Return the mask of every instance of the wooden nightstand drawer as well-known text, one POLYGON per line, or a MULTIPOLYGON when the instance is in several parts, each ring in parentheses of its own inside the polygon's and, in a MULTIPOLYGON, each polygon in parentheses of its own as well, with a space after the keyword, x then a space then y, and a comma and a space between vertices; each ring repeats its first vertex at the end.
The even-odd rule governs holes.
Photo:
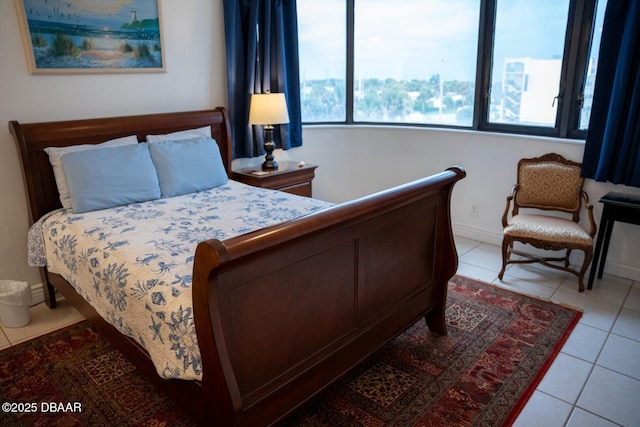
POLYGON ((258 187, 279 190, 294 194, 310 197, 312 196, 312 180, 314 179, 316 166, 307 164, 303 166, 298 166, 298 162, 290 161, 278 162, 279 166, 278 170, 262 173, 260 166, 232 171, 231 175, 231 179, 258 187))

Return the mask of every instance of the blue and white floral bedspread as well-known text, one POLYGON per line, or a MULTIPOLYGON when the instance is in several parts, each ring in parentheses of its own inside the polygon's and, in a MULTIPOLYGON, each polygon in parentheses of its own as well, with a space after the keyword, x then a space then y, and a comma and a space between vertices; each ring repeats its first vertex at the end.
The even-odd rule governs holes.
POLYGON ((195 248, 199 242, 214 238, 221 240, 329 207, 329 203, 276 191, 260 189, 229 180, 227 185, 197 193, 79 214, 64 210, 57 211, 35 224, 30 233, 29 251, 31 261, 41 265, 45 262, 49 270, 66 278, 87 301, 92 304, 101 316, 124 334, 131 337, 147 349, 161 377, 201 380, 202 367, 193 318, 191 282, 195 248), (44 250, 38 250, 39 240, 44 242, 44 250))

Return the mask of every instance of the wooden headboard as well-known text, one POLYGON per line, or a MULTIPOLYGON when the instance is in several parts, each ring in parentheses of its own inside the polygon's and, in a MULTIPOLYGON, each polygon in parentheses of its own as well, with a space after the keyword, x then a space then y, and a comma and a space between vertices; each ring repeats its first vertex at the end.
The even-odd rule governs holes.
POLYGON ((118 117, 35 123, 20 123, 16 121, 9 121, 10 131, 16 141, 21 157, 21 164, 29 203, 32 223, 36 221, 45 214, 61 206, 53 172, 44 148, 86 144, 96 144, 119 137, 137 135, 139 142, 145 141, 146 135, 171 133, 177 131, 210 126, 212 136, 218 143, 226 170, 229 174, 231 168, 232 152, 230 129, 226 111, 221 106, 211 110, 154 114, 118 117))

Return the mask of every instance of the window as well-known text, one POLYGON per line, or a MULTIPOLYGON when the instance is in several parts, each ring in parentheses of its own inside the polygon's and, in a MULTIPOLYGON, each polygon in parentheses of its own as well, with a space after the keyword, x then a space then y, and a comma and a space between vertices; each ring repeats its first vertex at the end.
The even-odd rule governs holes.
POLYGON ((471 126, 471 115, 463 113, 473 108, 479 11, 477 7, 477 0, 441 0, 432 2, 428 7, 418 7, 421 2, 416 1, 360 0, 355 2, 354 15, 354 67, 355 75, 353 121, 369 122, 427 123, 471 126))
POLYGON ((495 22, 489 103, 489 122, 551 127, 555 126, 558 102, 556 101, 560 88, 561 71, 567 23, 569 0, 536 1, 520 0, 496 0, 495 22))
POLYGON ((595 80, 601 36, 602 28, 604 20, 604 14, 607 2, 604 0, 598 1, 592 35, 590 36, 591 43, 589 49, 588 61, 586 65, 586 69, 583 92, 583 98, 580 115, 579 130, 586 130, 588 127, 594 90, 595 80))
POLYGON ((304 122, 346 122, 346 8, 344 0, 299 0, 297 5, 298 15, 300 68, 301 100, 301 109, 304 122))
POLYGON ((378 123, 457 127, 578 138, 584 138, 588 124, 605 0, 395 0, 298 0, 302 105, 303 123, 378 123))

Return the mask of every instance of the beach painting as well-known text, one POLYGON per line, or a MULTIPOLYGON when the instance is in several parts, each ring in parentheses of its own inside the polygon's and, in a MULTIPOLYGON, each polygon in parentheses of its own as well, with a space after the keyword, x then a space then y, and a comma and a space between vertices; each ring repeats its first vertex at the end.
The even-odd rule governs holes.
POLYGON ((70 73, 147 72, 165 72, 165 64, 162 46, 160 0, 15 0, 18 12, 30 72, 35 74, 70 73))

